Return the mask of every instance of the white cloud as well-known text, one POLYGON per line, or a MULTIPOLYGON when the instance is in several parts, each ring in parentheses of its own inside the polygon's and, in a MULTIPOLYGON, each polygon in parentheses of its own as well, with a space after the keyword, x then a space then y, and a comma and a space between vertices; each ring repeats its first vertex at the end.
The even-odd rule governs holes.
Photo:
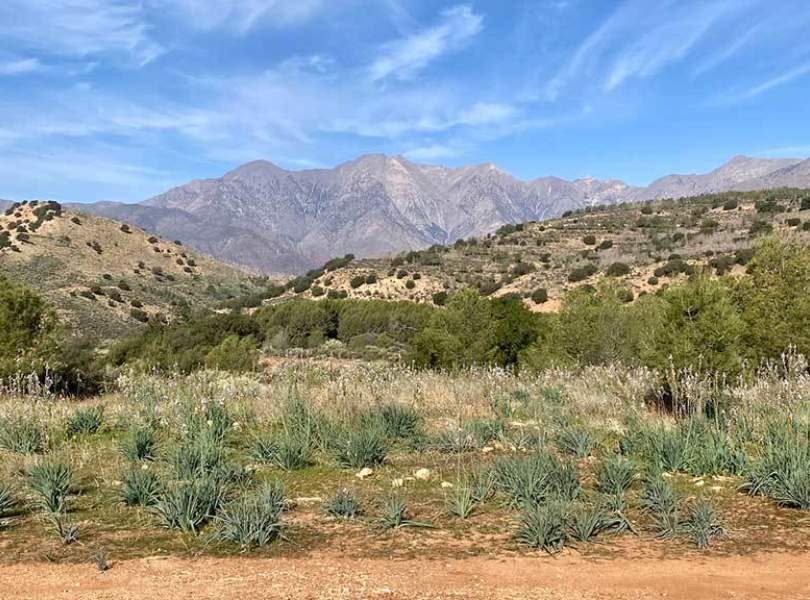
POLYGON ((681 61, 694 50, 697 45, 706 39, 708 33, 721 19, 732 15, 748 5, 749 0, 736 3, 724 2, 695 3, 667 0, 661 6, 651 7, 647 0, 628 0, 582 42, 566 63, 546 85, 546 96, 554 101, 566 86, 585 85, 595 80, 607 91, 615 90, 631 79, 641 79, 653 76, 669 65, 681 61))
POLYGON ((788 83, 810 73, 810 62, 797 66, 789 70, 756 85, 744 92, 736 96, 733 100, 746 100, 762 94, 774 88, 788 83))
POLYGON ((440 144, 432 144, 427 146, 415 147, 404 152, 404 156, 410 160, 431 162, 453 157, 463 153, 462 149, 450 145, 440 144))
POLYGON ((440 23, 384 45, 380 50, 380 56, 370 65, 370 77, 374 82, 391 77, 402 80, 410 78, 441 56, 464 46, 483 29, 483 16, 475 13, 466 4, 443 10, 440 23))
POLYGON ((260 25, 276 27, 292 25, 308 20, 318 14, 326 5, 326 0, 147 0, 153 8, 174 11, 188 19, 188 24, 197 29, 207 30, 223 28, 243 33, 260 25))
POLYGON ((81 57, 105 53, 120 53, 129 56, 138 64, 144 64, 153 60, 163 52, 163 48, 150 38, 141 3, 121 0, 4 0, 0 5, 0 38, 13 44, 16 49, 21 47, 50 55, 81 57))
POLYGON ((18 59, 0 63, 0 75, 10 76, 31 73, 42 69, 42 65, 38 59, 34 58, 29 58, 25 59, 18 59))

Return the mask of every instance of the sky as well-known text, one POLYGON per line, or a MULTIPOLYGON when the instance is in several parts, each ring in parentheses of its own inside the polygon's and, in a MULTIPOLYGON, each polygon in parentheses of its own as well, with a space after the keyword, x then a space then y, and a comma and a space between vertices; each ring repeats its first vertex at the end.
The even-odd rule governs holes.
POLYGON ((138 202, 194 178, 215 177, 245 162, 263 158, 289 169, 330 167, 365 153, 400 154, 417 162, 457 165, 492 162, 523 180, 542 176, 618 178, 639 186, 665 174, 709 171, 737 153, 768 157, 810 157, 810 1, 797 0, 180 0, 4 0, 0 5, 0 198, 138 202))

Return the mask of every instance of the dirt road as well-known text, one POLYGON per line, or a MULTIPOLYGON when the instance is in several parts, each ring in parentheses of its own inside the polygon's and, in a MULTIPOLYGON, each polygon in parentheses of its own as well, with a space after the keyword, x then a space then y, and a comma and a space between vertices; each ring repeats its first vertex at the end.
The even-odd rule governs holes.
POLYGON ((676 600, 810 598, 810 554, 755 554, 743 556, 710 556, 694 559, 586 559, 574 553, 559 557, 535 556, 496 559, 470 558, 447 560, 357 560, 330 558, 285 559, 213 558, 198 559, 156 558, 118 562, 107 572, 98 572, 92 564, 65 564, 31 563, 0 566, 0 596, 5 600, 113 600, 210 600, 244 600, 285 598, 342 599, 369 598, 392 599, 406 598, 567 599, 633 599, 664 598, 676 600))

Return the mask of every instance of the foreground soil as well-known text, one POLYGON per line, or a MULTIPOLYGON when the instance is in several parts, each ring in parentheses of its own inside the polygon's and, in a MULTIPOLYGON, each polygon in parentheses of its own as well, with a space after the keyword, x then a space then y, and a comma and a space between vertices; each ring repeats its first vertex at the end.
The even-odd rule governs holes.
POLYGON ((346 559, 332 556, 291 559, 212 558, 186 559, 159 557, 116 562, 108 572, 98 572, 93 564, 24 563, 0 566, 0 594, 5 600, 100 599, 207 600, 298 598, 381 598, 592 599, 634 599, 663 598, 688 600, 733 598, 737 599, 810 598, 810 553, 775 553, 681 559, 616 558, 594 559, 571 553, 555 557, 540 555, 496 559, 480 557, 446 560, 346 559))

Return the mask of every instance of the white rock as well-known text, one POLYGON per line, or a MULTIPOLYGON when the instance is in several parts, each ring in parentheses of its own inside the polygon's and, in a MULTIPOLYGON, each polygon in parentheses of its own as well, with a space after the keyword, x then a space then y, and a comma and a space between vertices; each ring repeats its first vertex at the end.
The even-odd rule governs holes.
POLYGON ((362 480, 372 475, 373 474, 373 470, 371 468, 365 467, 355 474, 355 478, 356 477, 362 480))
POLYGON ((442 481, 441 483, 441 487, 444 489, 447 489, 452 488, 455 486, 451 483, 446 481, 442 481))
POLYGON ((697 480, 699 481, 695 481, 694 484, 697 487, 701 487, 705 485, 705 481, 701 480, 697 480))
POLYGON ((486 446, 481 449, 482 453, 486 453, 485 454, 493 452, 495 450, 494 447, 490 446, 486 446))
POLYGON ((429 479, 431 475, 431 471, 426 468, 421 468, 415 471, 414 475, 416 479, 425 481, 429 479))

